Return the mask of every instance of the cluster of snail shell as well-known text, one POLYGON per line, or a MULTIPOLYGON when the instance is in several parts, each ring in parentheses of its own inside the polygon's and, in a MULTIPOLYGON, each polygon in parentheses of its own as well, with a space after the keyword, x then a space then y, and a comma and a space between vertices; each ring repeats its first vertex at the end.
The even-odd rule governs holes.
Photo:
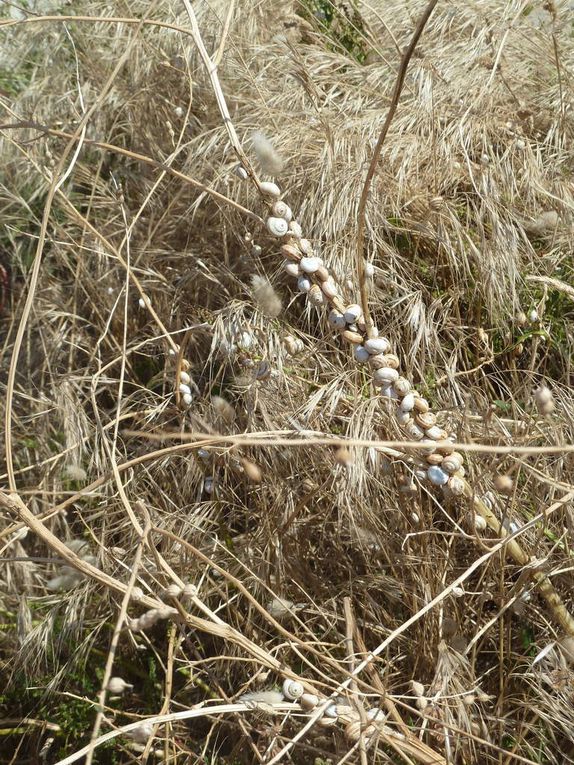
POLYGON ((360 305, 346 302, 341 295, 339 287, 320 257, 315 254, 311 242, 303 236, 303 231, 288 205, 282 200, 280 187, 275 182, 261 182, 258 187, 269 207, 270 214, 266 222, 267 231, 282 241, 281 250, 285 260, 284 265, 285 271, 296 280, 298 289, 305 294, 310 305, 328 309, 328 323, 353 350, 356 361, 370 367, 373 383, 380 391, 381 396, 393 404, 397 424, 407 440, 417 442, 416 456, 413 461, 415 476, 419 479, 444 488, 456 495, 461 495, 465 488, 463 458, 453 447, 453 438, 437 424, 436 415, 431 412, 429 404, 399 372, 400 360, 392 351, 390 341, 380 335, 374 326, 368 332, 360 305))
POLYGON ((134 619, 129 617, 127 620, 127 626, 130 631, 135 632, 142 632, 150 629, 161 620, 169 619, 178 613, 176 609, 168 606, 162 606, 164 607, 151 609, 145 612, 139 617, 134 619))
MULTIPOLYGON (((382 710, 378 708, 369 709, 366 713, 366 723, 362 723, 359 712, 347 703, 338 700, 334 700, 325 707, 322 718, 318 721, 321 725, 327 727, 338 723, 346 725, 344 729, 346 737, 352 741, 357 741, 363 735, 368 738, 377 731, 377 724, 382 724, 386 718, 382 710)), ((298 681, 288 678, 283 682, 282 693, 286 700, 298 703, 303 711, 311 712, 321 703, 325 701, 314 694, 306 692, 303 684, 298 681)))

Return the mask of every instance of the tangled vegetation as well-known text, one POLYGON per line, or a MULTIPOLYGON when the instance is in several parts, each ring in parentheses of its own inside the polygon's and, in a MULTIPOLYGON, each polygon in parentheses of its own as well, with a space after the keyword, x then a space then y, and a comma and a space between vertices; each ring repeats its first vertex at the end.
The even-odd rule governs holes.
POLYGON ((574 762, 574 596, 573 592, 574 382, 574 186, 574 16, 570 2, 507 0, 437 3, 408 62, 404 56, 427 0, 127 0, 120 2, 33 0, 0 6, 0 399, 4 417, 0 504, 0 763, 214 763, 330 763, 517 764, 574 762), (438 448, 421 453, 405 400, 409 394, 421 403, 438 448), (361 211, 368 170, 389 109, 402 62, 406 78, 361 211), (365 348, 375 337, 368 316, 389 342, 379 365, 365 348), (269 214, 288 229, 291 211, 302 230, 274 236, 269 214), (410 441, 395 414, 411 422, 410 441))

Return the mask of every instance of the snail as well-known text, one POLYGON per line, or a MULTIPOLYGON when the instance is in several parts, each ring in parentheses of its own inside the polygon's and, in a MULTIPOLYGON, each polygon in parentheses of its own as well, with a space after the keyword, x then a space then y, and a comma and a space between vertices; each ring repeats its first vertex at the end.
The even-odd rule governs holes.
POLYGON ((180 373, 180 382, 186 385, 189 385, 191 381, 190 375, 185 371, 182 370, 180 373))
POLYGON ((292 262, 287 262, 284 266, 285 270, 289 275, 294 277, 298 277, 300 273, 299 264, 292 262))
POLYGON ((306 276, 302 275, 298 277, 297 288, 302 292, 309 292, 312 285, 310 280, 306 276))
POLYGON ((397 370, 400 364, 398 357, 394 354, 378 354, 380 355, 371 356, 369 363, 372 369, 378 369, 382 367, 390 367, 397 370))
MULTIPOLYGON (((354 349, 354 356, 356 360, 360 363, 364 363, 368 361, 370 355, 363 345, 357 345, 354 349)), ((344 322, 344 317, 343 320, 344 322)))
POLYGON ((281 201, 276 201, 272 208, 273 215, 277 217, 285 219, 289 223, 292 219, 293 215, 291 209, 285 202, 281 201))
POLYGON ((324 304, 325 299, 323 293, 321 289, 318 284, 313 284, 308 292, 308 299, 311 304, 315 306, 320 306, 324 304))
POLYGON ((398 395, 402 397, 407 395, 411 388, 411 384, 407 379, 403 377, 399 377, 394 384, 394 388, 398 395))
POLYGON ((404 427, 405 434, 409 437, 409 439, 418 441, 423 439, 424 435, 424 432, 414 421, 410 420, 404 427))
POLYGON ((435 452, 430 454, 426 457, 426 460, 429 465, 441 465, 444 459, 443 455, 439 454, 435 452))
POLYGON ((432 427, 436 424, 436 415, 431 412, 419 412, 416 416, 416 422, 425 430, 432 427))
POLYGON ((410 413, 403 411, 399 408, 396 414, 396 417, 398 424, 404 427, 412 419, 410 413))
POLYGON ((285 698, 292 701, 295 701, 303 696, 304 692, 304 686, 298 681, 293 680, 288 678, 284 682, 282 687, 282 691, 285 698))
POLYGON ((431 465, 427 471, 427 476, 431 483, 438 486, 443 486, 447 483, 449 479, 449 475, 442 468, 438 466, 431 465))
POLYGON ((286 259, 294 261, 298 263, 301 259, 301 256, 297 248, 290 244, 283 244, 281 248, 282 253, 286 259))
POLYGON ((443 459, 442 468, 450 474, 454 473, 462 467, 463 463, 463 459, 462 455, 457 452, 452 452, 443 459))
POLYGON ((184 383, 180 383, 179 388, 179 392, 183 394, 191 394, 191 391, 190 386, 184 383))
POLYGON ((346 325, 343 314, 338 311, 334 309, 329 312, 328 319, 329 324, 335 328, 340 329, 344 328, 346 325))
POLYGON ((393 385, 383 385, 380 392, 381 396, 394 400, 398 400, 398 395, 394 389, 393 385))
POLYGON ((460 496, 464 493, 465 487, 465 483, 460 477, 456 476, 451 476, 448 482, 447 486, 451 493, 456 496, 460 496))
POLYGON ((422 397, 417 395, 415 398, 415 402, 414 407, 418 412, 425 413, 430 410, 430 406, 427 400, 422 397))
POLYGON ((192 404, 193 400, 191 393, 184 393, 182 397, 182 401, 185 406, 189 406, 192 404))
POLYGON ((323 261, 318 257, 310 257, 306 256, 301 259, 299 264, 302 271, 308 274, 311 274, 315 272, 323 265, 323 261))
POLYGON ((427 437, 436 441, 445 439, 447 435, 445 431, 438 426, 434 425, 424 431, 427 437))
POLYGON ((382 337, 378 337, 374 338, 370 338, 365 341, 364 345, 366 349, 370 354, 375 355, 387 353, 390 349, 390 343, 386 338, 382 337))
POLYGON ((360 305, 356 304, 352 304, 347 306, 344 313, 345 319, 348 324, 354 324, 362 315, 362 309, 360 305))
POLYGON ((266 225, 269 232, 273 235, 277 237, 281 237, 285 235, 288 231, 288 222, 283 218, 271 216, 267 220, 266 225))
POLYGON ((383 367, 376 370, 373 375, 373 380, 376 385, 384 385, 389 384, 394 382, 398 379, 399 375, 396 369, 389 367, 383 367))
POLYGON ((478 531, 482 531, 486 529, 487 525, 487 523, 485 519, 481 516, 477 514, 475 514, 474 519, 474 525, 476 530, 478 531))
POLYGON ((312 245, 311 245, 310 241, 304 238, 301 238, 299 242, 299 247, 301 251, 302 252, 306 255, 311 255, 313 251, 312 245))
POLYGON ((248 178, 248 174, 245 168, 241 165, 237 165, 234 171, 238 178, 242 180, 246 180, 248 178))
POLYGON ((300 705, 304 710, 309 711, 317 706, 319 702, 319 698, 314 694, 307 693, 303 693, 300 698, 300 705))
POLYGON ((281 195, 281 191, 278 185, 272 182, 262 182, 259 187, 261 192, 266 196, 278 198, 281 195))
POLYGON ((301 238, 303 233, 301 225, 295 220, 291 220, 289 224, 289 234, 299 239, 301 238))
POLYGON ((261 245, 253 244, 251 248, 251 254, 253 257, 257 257, 261 255, 262 251, 261 245))
POLYGON ((338 293, 338 287, 330 277, 321 284, 321 288, 324 294, 328 298, 334 298, 338 293))
POLYGON ((361 344, 363 340, 363 336, 359 333, 348 329, 342 333, 342 337, 349 342, 355 344, 361 344))

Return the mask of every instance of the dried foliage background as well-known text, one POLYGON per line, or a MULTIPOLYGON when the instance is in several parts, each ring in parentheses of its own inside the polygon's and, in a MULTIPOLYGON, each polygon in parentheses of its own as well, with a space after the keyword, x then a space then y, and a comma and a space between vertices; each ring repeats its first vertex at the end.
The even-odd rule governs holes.
MULTIPOLYGON (((0 33, 0 256, 3 303, 0 331, 3 406, 14 342, 30 283, 51 177, 84 112, 94 107, 77 160, 51 206, 35 295, 18 361, 11 410, 10 445, 18 493, 34 515, 47 517, 46 526, 103 571, 127 584, 147 512, 154 528, 135 571, 138 587, 158 598, 172 581, 161 560, 182 580, 196 585, 202 603, 248 639, 328 695, 350 669, 346 597, 367 650, 373 648, 471 565, 493 538, 475 530, 471 511, 402 478, 375 449, 350 446, 350 465, 328 444, 289 446, 286 433, 387 440, 397 437, 388 414, 321 314, 293 291, 274 241, 256 218, 265 212, 253 188, 234 174, 236 162, 180 2, 76 1, 3 6, 0 33), (188 362, 197 390, 187 411, 176 404, 176 360, 134 279, 188 362), (278 434, 275 446, 178 443, 164 434, 278 434), (190 184, 188 176, 253 212, 252 217, 190 184), (285 337, 302 340, 302 352, 289 354, 285 337), (283 634, 253 602, 279 618, 283 634), (37 17, 79 15, 83 21, 37 17), (243 583, 248 597, 220 569, 243 583)), ((574 299, 572 218, 574 23, 568 3, 477 0, 439 3, 413 59, 368 201, 366 257, 375 267, 370 292, 372 313, 401 356, 403 368, 462 442, 565 449, 551 453, 470 455, 469 482, 509 524, 523 524, 571 489, 574 422, 572 375, 574 299), (551 387, 557 407, 549 416, 538 415, 532 392, 541 382, 551 387), (512 492, 503 496, 494 486, 499 475, 512 475, 512 492)), ((284 164, 276 179, 306 232, 353 299, 358 297, 354 247, 358 201, 371 153, 385 116, 400 57, 424 4, 414 0, 368 2, 193 2, 207 47, 220 52, 219 74, 238 134, 251 158, 254 131, 270 137, 284 164)), ((556 644, 536 663, 537 653, 563 637, 531 584, 530 571, 544 569, 572 608, 572 507, 567 504, 521 537, 534 562, 524 571, 498 553, 373 661, 377 676, 411 730, 449 763, 573 763, 573 676, 568 651, 556 644), (410 681, 423 683, 428 706, 416 701, 410 681)), ((56 762, 88 742, 121 597, 66 568, 58 555, 5 509, 0 520, 1 763, 56 762)), ((234 642, 186 626, 164 619, 142 634, 121 630, 112 672, 134 688, 105 704, 103 729, 205 701, 235 699, 247 691, 277 690, 283 678, 234 642)), ((298 717, 251 712, 161 727, 150 751, 124 736, 95 751, 96 763, 168 758, 176 763, 266 763, 304 724, 298 717)), ((316 728, 289 753, 295 762, 342 762, 352 746, 336 728, 316 728)), ((380 740, 367 751, 368 762, 412 762, 380 740)), ((380 686, 368 671, 363 677, 370 707, 381 703, 380 686)), ((133 619, 144 611, 133 599, 127 609, 133 619)), ((361 761, 357 748, 344 761, 361 761)), ((355 663, 365 656, 355 641, 355 663)))

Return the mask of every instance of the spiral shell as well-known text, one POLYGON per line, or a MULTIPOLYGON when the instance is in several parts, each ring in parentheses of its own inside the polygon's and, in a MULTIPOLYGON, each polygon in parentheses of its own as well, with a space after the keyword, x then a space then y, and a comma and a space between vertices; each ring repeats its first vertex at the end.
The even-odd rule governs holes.
POLYGON ((299 239, 301 238, 303 233, 301 225, 295 220, 291 220, 289 224, 289 234, 299 239))
POLYGON ((375 355, 386 353, 390 350, 390 343, 387 338, 381 337, 376 337, 367 339, 364 344, 366 349, 370 354, 375 355))
POLYGON ((339 329, 343 329, 346 325, 343 314, 334 309, 329 312, 328 318, 328 323, 333 327, 339 329))
POLYGON ((299 264, 292 262, 286 262, 284 266, 285 270, 290 276, 294 277, 298 277, 300 273, 299 264))
POLYGON ((181 383, 180 382, 179 388, 179 392, 183 394, 191 394, 191 390, 189 386, 187 384, 181 383))
POLYGON ((449 480, 449 476, 441 467, 435 466, 430 466, 427 471, 428 478, 433 485, 442 486, 446 484, 449 480))
POLYGON ((347 306, 344 313, 345 319, 348 324, 354 324, 359 318, 362 314, 362 309, 360 305, 356 304, 352 304, 347 306))
POLYGON ((354 350, 354 356, 357 362, 361 363, 365 363, 369 358, 369 354, 367 350, 361 345, 357 345, 354 350))
POLYGON ((372 369, 379 369, 383 367, 389 367, 394 369, 398 369, 400 364, 399 358, 394 354, 381 354, 375 355, 370 357, 369 363, 372 369))
POLYGON ((282 253, 286 259, 294 261, 298 263, 301 259, 301 255, 299 251, 296 247, 291 244, 283 244, 281 248, 282 253))
POLYGON ((319 703, 319 698, 317 695, 308 693, 303 693, 300 699, 300 705, 304 710, 309 711, 315 708, 319 703))
POLYGON ((266 225, 269 232, 273 235, 277 237, 282 237, 287 233, 288 229, 288 222, 284 218, 271 216, 267 220, 266 225))
POLYGON ((304 693, 304 686, 298 681, 293 680, 288 678, 283 682, 282 691, 284 696, 287 700, 294 701, 302 697, 304 693))
POLYGON ((277 217, 285 219, 289 223, 292 219, 293 215, 290 207, 283 201, 277 201, 272 208, 273 215, 277 217))
POLYGON ((443 455, 436 453, 432 453, 428 455, 427 454, 426 460, 429 465, 441 465, 444 459, 443 455))
POLYGON ((464 492, 465 488, 465 484, 462 478, 455 476, 451 476, 447 484, 448 488, 454 496, 461 496, 464 492))
POLYGON ((375 371, 373 375, 373 379, 375 384, 384 386, 393 383, 398 379, 399 375, 396 369, 393 369, 389 367, 383 367, 375 371))
POLYGON ((396 418, 398 423, 403 427, 412 419, 410 412, 405 412, 399 409, 396 414, 396 418))
POLYGON ((410 420, 404 427, 405 434, 409 437, 410 440, 414 440, 419 441, 424 437, 424 432, 414 421, 410 420))
POLYGON ((403 377, 399 377, 394 383, 394 387, 399 396, 403 397, 407 395, 411 388, 411 384, 407 379, 403 377))
POLYGON ((330 299, 334 297, 338 294, 338 288, 334 281, 330 278, 321 283, 321 288, 326 297, 330 299))
POLYGON ((457 452, 453 452, 446 456, 443 461, 442 466, 443 469, 450 474, 454 473, 462 467, 463 463, 463 458, 461 454, 457 452))
POLYGON ((281 191, 278 185, 272 182, 262 182, 259 187, 262 194, 271 197, 277 198, 281 195, 281 191))
POLYGON ((323 293, 321 289, 318 284, 313 284, 308 292, 308 299, 311 304, 315 306, 320 306, 324 304, 325 300, 323 293))
POLYGON ((299 247, 304 254, 307 255, 311 255, 313 251, 312 245, 311 245, 310 241, 304 238, 301 238, 299 242, 299 247))
POLYGON ((349 329, 342 332, 342 337, 347 341, 354 344, 361 344, 363 340, 363 336, 359 333, 349 329))
POLYGON ((318 257, 310 257, 306 256, 301 258, 300 263, 300 267, 302 271, 308 274, 311 274, 315 272, 323 265, 323 261, 318 257))
POLYGON ((432 427, 436 424, 436 415, 430 411, 428 412, 419 412, 416 417, 416 422, 425 430, 432 427))
POLYGON ((423 413, 429 412, 430 406, 427 400, 422 397, 418 396, 415 399, 415 408, 418 412, 423 413))
POLYGON ((400 409, 404 412, 411 412, 414 408, 415 401, 415 397, 413 393, 408 393, 402 400, 400 405, 400 409))
POLYGON ((445 431, 438 426, 434 425, 429 428, 425 430, 427 437, 436 441, 445 439, 447 435, 445 431))

